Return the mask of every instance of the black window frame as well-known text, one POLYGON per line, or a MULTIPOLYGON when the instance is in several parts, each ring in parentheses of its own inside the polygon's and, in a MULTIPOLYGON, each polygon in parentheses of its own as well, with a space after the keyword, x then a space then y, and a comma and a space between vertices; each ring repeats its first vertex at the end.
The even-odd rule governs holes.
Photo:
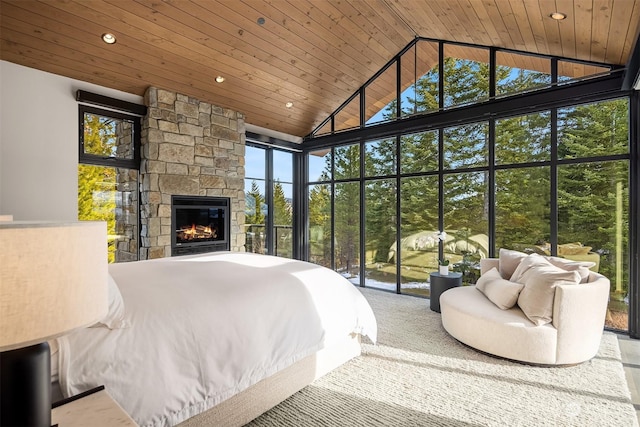
MULTIPOLYGON (((640 195, 638 191, 640 184, 639 172, 640 168, 639 129, 640 93, 622 89, 622 74, 613 70, 610 74, 550 87, 545 89, 496 98, 483 102, 417 115, 367 127, 314 137, 308 135, 303 143, 305 157, 313 151, 357 144, 363 146, 367 141, 433 130, 440 130, 453 125, 457 126, 484 120, 490 124, 490 158, 488 167, 472 168, 465 171, 488 170, 492 179, 496 170, 533 166, 552 165, 552 195, 557 193, 558 184, 555 175, 558 166, 576 163, 588 163, 596 161, 625 160, 629 162, 629 277, 628 334, 634 338, 640 338, 640 269, 638 265, 639 239, 636 232, 640 227, 640 195), (496 165, 493 151, 495 146, 495 120, 546 111, 551 111, 552 150, 557 150, 558 109, 626 97, 629 101, 629 151, 623 154, 601 155, 577 159, 558 159, 556 154, 549 160, 520 163, 516 165, 496 165)), ((489 208, 489 256, 495 256, 495 201, 491 190, 489 208)), ((553 254, 557 247, 557 200, 552 197, 552 216, 551 229, 553 254)), ((312 183, 305 174, 302 187, 306 194, 312 183)), ((363 183, 380 177, 360 177, 352 180, 363 183)), ((333 187, 334 183, 345 181, 332 178, 327 183, 333 187)), ((429 174, 406 174, 398 173, 398 177, 429 174)), ((364 265, 361 265, 360 277, 365 277, 364 265)), ((401 293, 399 276, 396 293, 401 293)), ((489 181, 490 188, 494 188, 494 180, 489 181)), ((441 164, 439 173, 452 172, 443 170, 441 164)), ((361 235, 364 223, 361 218, 361 235)), ((364 255, 361 245, 361 260, 364 255)), ((302 232, 306 235, 306 226, 302 232)))
POLYGON ((80 104, 79 107, 79 163, 106 166, 119 167, 140 170, 141 158, 140 149, 141 151, 141 121, 140 116, 117 112, 111 110, 80 104), (84 120, 85 114, 92 114, 115 119, 130 121, 133 123, 133 132, 132 136, 133 150, 134 155, 132 159, 128 159, 109 156, 102 156, 85 152, 84 145, 84 120))

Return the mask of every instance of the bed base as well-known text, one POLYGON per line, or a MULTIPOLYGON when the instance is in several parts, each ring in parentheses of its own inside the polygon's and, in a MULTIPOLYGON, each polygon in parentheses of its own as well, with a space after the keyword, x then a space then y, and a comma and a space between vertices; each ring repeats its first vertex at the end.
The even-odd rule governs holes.
POLYGON ((359 335, 353 335, 341 344, 326 348, 297 362, 289 367, 259 382, 240 393, 222 402, 214 407, 177 425, 181 427, 223 426, 236 427, 243 426, 260 415, 277 405, 312 382, 357 356, 361 353, 360 339, 359 335))

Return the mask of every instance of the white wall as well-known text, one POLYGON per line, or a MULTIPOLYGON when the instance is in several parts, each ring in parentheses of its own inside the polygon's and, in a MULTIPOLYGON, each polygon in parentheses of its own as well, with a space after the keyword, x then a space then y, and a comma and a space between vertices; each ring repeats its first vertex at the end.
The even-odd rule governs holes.
POLYGON ((143 104, 142 97, 32 69, 0 60, 0 214, 13 214, 15 220, 77 220, 77 176, 79 133, 79 121, 78 104, 75 99, 76 90, 80 89, 126 101, 143 104))

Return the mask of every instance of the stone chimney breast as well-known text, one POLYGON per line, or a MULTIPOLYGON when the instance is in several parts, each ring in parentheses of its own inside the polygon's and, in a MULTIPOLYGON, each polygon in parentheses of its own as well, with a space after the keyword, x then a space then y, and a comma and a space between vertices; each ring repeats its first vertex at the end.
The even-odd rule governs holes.
POLYGON ((217 106, 168 90, 150 87, 144 96, 148 107, 148 114, 143 120, 142 130, 141 195, 141 220, 142 244, 140 260, 171 256, 171 222, 171 195, 217 196, 230 198, 230 247, 232 251, 244 251, 245 237, 243 232, 245 203, 244 198, 244 170, 245 136, 240 130, 244 130, 244 114, 217 106))

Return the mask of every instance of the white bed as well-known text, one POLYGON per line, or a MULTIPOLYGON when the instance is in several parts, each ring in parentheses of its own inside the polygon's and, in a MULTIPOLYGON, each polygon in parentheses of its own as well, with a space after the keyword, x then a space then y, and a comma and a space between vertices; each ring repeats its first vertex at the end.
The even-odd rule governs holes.
POLYGON ((59 380, 62 391, 66 397, 103 384, 111 396, 142 426, 170 426, 186 421, 185 425, 242 425, 317 378, 359 353, 359 335, 365 335, 375 342, 377 325, 372 310, 359 290, 336 272, 310 263, 269 256, 246 253, 219 252, 208 254, 109 265, 110 275, 117 286, 111 286, 109 315, 102 323, 58 339, 59 380))

